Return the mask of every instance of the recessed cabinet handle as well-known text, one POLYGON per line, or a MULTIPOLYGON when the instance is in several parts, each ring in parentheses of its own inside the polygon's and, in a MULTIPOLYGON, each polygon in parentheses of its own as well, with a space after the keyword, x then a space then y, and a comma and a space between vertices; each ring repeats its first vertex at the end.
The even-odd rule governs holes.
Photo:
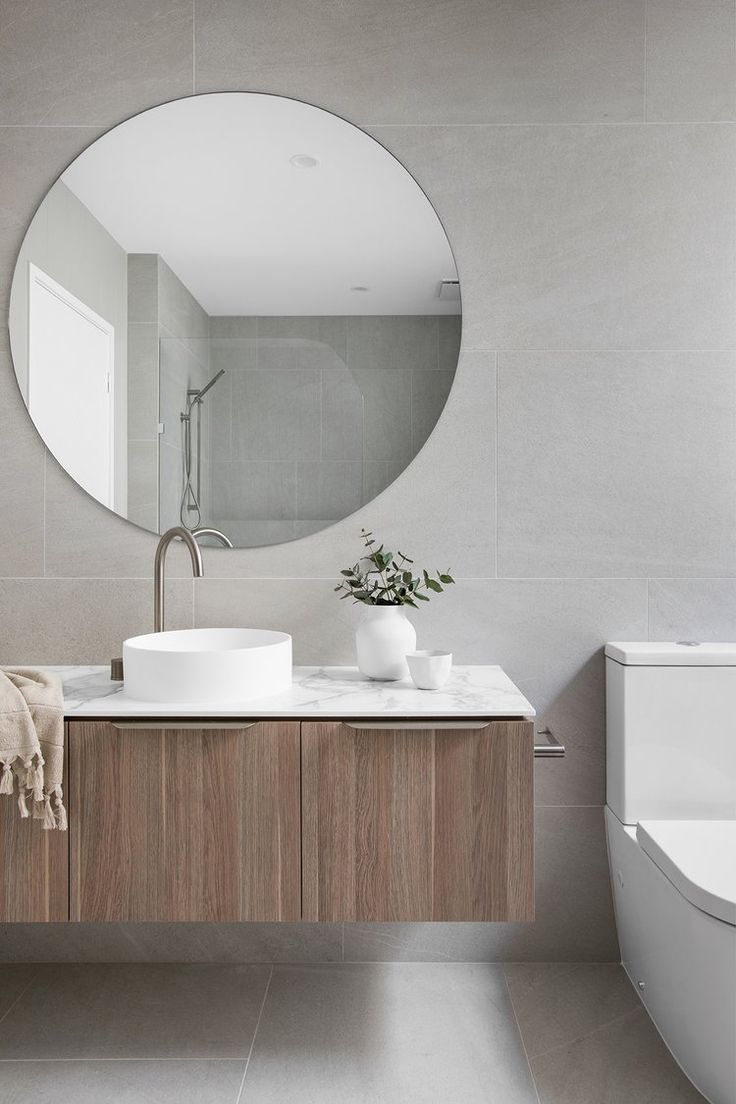
POLYGON ((216 721, 158 721, 154 719, 149 721, 129 721, 111 722, 113 728, 123 731, 138 730, 159 730, 170 731, 193 730, 241 730, 250 728, 259 722, 254 721, 248 722, 216 721))
POLYGON ((363 722, 343 721, 344 726, 355 730, 362 731, 388 730, 393 731, 432 730, 479 730, 488 726, 491 721, 445 721, 441 720, 429 721, 423 722, 390 722, 378 721, 374 722, 368 721, 363 722))
POLYGON ((537 743, 535 738, 534 753, 535 757, 544 758, 560 758, 565 756, 566 751, 565 747, 554 735, 547 727, 538 731, 536 735, 545 737, 547 742, 537 743))

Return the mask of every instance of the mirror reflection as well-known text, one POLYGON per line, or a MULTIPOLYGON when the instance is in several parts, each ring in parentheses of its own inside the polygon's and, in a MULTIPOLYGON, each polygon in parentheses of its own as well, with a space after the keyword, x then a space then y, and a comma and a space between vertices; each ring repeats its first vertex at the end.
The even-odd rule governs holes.
POLYGON ((414 179, 382 146, 359 129, 321 109, 282 97, 245 93, 221 93, 175 101, 137 116, 101 137, 66 170, 44 199, 23 240, 11 291, 11 344, 18 383, 31 416, 52 454, 89 494, 127 519, 158 534, 175 524, 220 530, 234 546, 272 544, 310 534, 357 510, 394 480, 423 446, 442 411, 453 381, 460 341, 460 293, 452 251, 435 211, 414 179))

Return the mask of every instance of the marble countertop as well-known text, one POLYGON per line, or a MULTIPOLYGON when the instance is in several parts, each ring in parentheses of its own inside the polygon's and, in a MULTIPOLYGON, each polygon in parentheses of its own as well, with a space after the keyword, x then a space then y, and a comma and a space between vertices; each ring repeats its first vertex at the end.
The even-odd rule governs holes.
POLYGON ((54 666, 44 668, 59 674, 64 685, 65 713, 68 719, 87 717, 106 718, 220 717, 257 718, 411 718, 424 716, 436 718, 535 717, 535 710, 500 667, 488 665, 455 666, 445 687, 437 691, 420 691, 408 678, 397 682, 378 682, 367 679, 353 667, 294 667, 292 687, 286 692, 266 698, 237 702, 201 704, 141 702, 128 697, 122 683, 110 681, 108 666, 54 666))

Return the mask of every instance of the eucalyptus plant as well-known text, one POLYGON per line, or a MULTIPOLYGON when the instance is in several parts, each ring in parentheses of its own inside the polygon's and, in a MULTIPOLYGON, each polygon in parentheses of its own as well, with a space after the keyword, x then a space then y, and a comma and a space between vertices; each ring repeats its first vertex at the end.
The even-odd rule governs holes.
POLYGON ((415 575, 413 566, 414 561, 399 550, 395 553, 385 549, 383 544, 377 547, 372 533, 363 529, 361 533, 367 551, 353 567, 341 570, 342 580, 334 589, 342 599, 351 598, 356 602, 373 606, 410 606, 419 609, 418 602, 430 601, 430 596, 427 592, 442 593, 446 585, 453 584, 454 580, 448 571, 430 573, 425 569, 415 575))

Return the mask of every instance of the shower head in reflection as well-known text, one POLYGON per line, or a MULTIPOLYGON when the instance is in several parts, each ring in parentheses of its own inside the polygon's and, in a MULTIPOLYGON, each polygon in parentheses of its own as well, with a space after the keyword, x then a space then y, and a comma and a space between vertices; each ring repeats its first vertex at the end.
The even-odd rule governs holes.
POLYGON ((196 403, 200 403, 204 396, 225 373, 225 369, 220 369, 204 387, 198 390, 194 389, 190 389, 187 393, 189 402, 188 403, 190 408, 196 403))
POLYGON ((187 397, 186 410, 180 414, 182 429, 182 460, 183 464, 182 481, 182 494, 180 502, 180 523, 187 529, 192 530, 200 527, 202 518, 201 503, 201 407, 204 396, 225 373, 225 369, 221 369, 200 389, 187 389, 187 397), (195 405, 197 409, 196 428, 196 490, 192 482, 193 473, 192 440, 192 411, 195 405))

